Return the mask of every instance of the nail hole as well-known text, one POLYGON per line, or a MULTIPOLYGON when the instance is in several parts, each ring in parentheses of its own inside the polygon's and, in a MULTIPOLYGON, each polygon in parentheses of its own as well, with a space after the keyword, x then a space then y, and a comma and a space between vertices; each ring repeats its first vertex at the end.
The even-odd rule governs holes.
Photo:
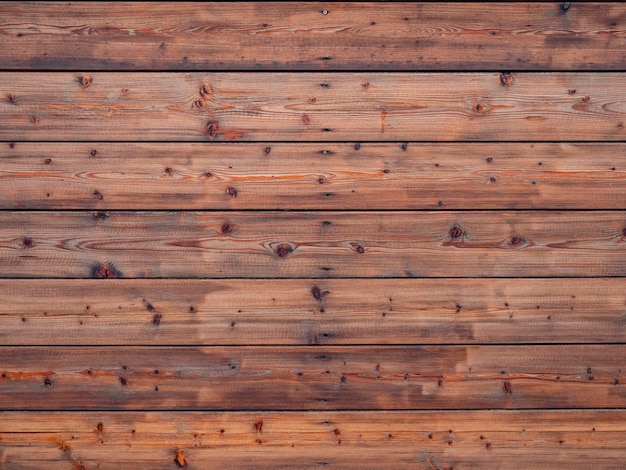
POLYGON ((508 72, 504 72, 500 74, 501 85, 506 86, 510 86, 512 85, 514 80, 514 76, 512 73, 508 72))
POLYGON ((276 247, 275 252, 280 258, 282 258, 286 257, 293 252, 293 249, 290 244, 282 243, 276 247))
POLYGON ((92 83, 92 77, 88 75, 84 74, 82 75, 81 75, 76 79, 78 83, 79 83, 81 87, 85 88, 89 87, 92 83))
POLYGON ((102 279, 106 278, 111 279, 118 278, 122 277, 122 272, 116 268, 114 264, 109 262, 99 263, 93 266, 92 271, 92 277, 102 279))
POLYGON ((225 235, 230 233, 232 232, 233 228, 229 223, 224 223, 221 228, 221 233, 225 235))
POLYGON ((219 127, 217 122, 212 121, 208 121, 205 129, 208 136, 210 137, 214 137, 218 134, 219 130, 219 127))
POLYGON ((449 233, 450 237, 454 239, 459 238, 463 235, 463 231, 462 227, 458 226, 459 225, 454 225, 449 231, 449 233))
POLYGON ((207 84, 202 84, 200 87, 199 92, 202 97, 208 97, 212 94, 212 90, 210 86, 207 84))

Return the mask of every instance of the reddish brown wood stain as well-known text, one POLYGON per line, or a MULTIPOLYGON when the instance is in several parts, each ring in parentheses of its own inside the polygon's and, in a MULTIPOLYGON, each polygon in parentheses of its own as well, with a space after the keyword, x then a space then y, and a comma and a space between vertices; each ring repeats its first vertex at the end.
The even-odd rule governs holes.
POLYGON ((3 468, 192 468, 621 468, 626 458, 626 397, 623 375, 626 370, 626 129, 625 3, 544 2, 540 3, 305 2, 57 3, 5 2, 0 5, 0 113, 0 365, 0 459, 3 468))

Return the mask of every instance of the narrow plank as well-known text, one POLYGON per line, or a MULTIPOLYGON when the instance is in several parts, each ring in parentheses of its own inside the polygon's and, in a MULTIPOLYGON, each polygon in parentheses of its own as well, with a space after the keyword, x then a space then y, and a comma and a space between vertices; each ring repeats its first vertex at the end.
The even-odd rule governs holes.
POLYGON ((367 346, 220 347, 39 347, 0 347, 0 401, 3 410, 236 410, 372 410, 437 409, 624 408, 626 400, 622 370, 626 369, 626 345, 509 346, 367 346))
POLYGON ((108 210, 185 209, 300 209, 321 210, 350 208, 356 209, 623 209, 626 196, 626 144, 562 144, 492 143, 441 144, 377 143, 310 144, 270 143, 249 144, 199 143, 26 143, 0 144, 0 209, 97 209, 103 204, 92 195, 96 188, 105 195, 108 210), (224 197, 227 185, 237 188, 237 198, 224 197))
MULTIPOLYGON (((0 277, 99 278, 217 278, 406 277, 594 277, 626 275, 626 215, 623 211, 575 212, 274 212, 15 212, 0 212, 0 277)), ((105 206, 108 195, 97 192, 105 206)))
POLYGON ((73 140, 96 141, 234 141, 472 141, 479 140, 502 141, 622 141, 626 139, 626 75, 618 73, 518 73, 509 77, 496 73, 350 73, 266 73, 88 73, 0 72, 0 112, 3 117, 0 140, 53 141, 73 140))
POLYGON ((0 345, 286 345, 437 344, 626 343, 625 279, 589 279, 494 279, 489 281, 468 279, 322 280, 126 280, 122 282, 93 280, 0 280, 0 345))
POLYGON ((77 468, 122 469, 148 468, 177 469, 175 459, 182 458, 189 469, 202 468, 387 468, 392 464, 394 468, 510 468, 523 463, 534 468, 619 468, 624 458, 623 442, 626 437, 626 413, 622 410, 562 410, 558 411, 374 412, 260 412, 254 413, 138 412, 48 412, 38 413, 6 412, 0 414, 0 455, 4 468, 35 468, 66 469, 69 461, 77 468))
POLYGON ((604 3, 600 9, 592 3, 540 3, 499 4, 495 3, 455 4, 416 3, 289 2, 239 3, 232 5, 228 2, 180 3, 175 10, 166 2, 112 4, 79 2, 68 4, 21 2, 4 2, 0 7, 0 40, 3 47, 2 67, 13 69, 41 69, 194 70, 219 69, 250 70, 338 70, 362 69, 379 70, 498 70, 502 69, 533 70, 624 70, 626 45, 624 23, 626 9, 622 3, 604 3))

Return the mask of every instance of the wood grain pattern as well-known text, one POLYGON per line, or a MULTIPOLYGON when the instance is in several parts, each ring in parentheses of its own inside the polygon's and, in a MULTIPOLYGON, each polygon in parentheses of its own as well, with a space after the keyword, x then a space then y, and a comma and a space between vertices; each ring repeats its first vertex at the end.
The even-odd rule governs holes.
POLYGON ((13 347, 0 347, 0 401, 3 410, 230 410, 365 410, 442 409, 623 408, 626 400, 622 370, 626 370, 626 345, 476 346, 368 346, 176 347, 21 347, 17 355, 13 347))
POLYGON ((130 278, 204 278, 415 277, 578 277, 623 276, 626 272, 626 214, 620 211, 574 212, 284 212, 49 212, 14 212, 0 212, 0 277, 101 278, 121 277, 130 278))
POLYGON ((312 144, 278 143, 233 144, 215 143, 37 143, 19 142, 0 145, 0 208, 5 209, 139 209, 323 209, 576 209, 623 209, 626 198, 626 145, 622 143, 564 144, 493 143, 489 144, 341 143, 312 144), (224 196, 228 185, 237 188, 237 198, 224 196), (93 197, 95 187, 107 197, 104 202, 93 197))
POLYGON ((220 69, 251 70, 550 70, 624 70, 626 45, 624 23, 626 8, 621 3, 573 3, 564 8, 562 3, 505 3, 444 4, 409 2, 402 3, 302 2, 249 2, 233 5, 228 2, 181 3, 173 10, 166 2, 152 3, 125 2, 121 5, 100 2, 63 4, 27 2, 4 2, 0 7, 0 40, 3 47, 2 67, 10 69, 43 69, 192 70, 220 69))
POLYGON ((526 2, 78 2, 0 2, 0 469, 94 470, 155 469, 467 469, 623 469, 626 458, 626 293, 626 3, 526 2))
POLYGON ((500 73, 350 73, 265 73, 261 75, 252 73, 70 73, 2 72, 0 76, 0 112, 3 117, 0 140, 53 141, 74 140, 97 141, 324 141, 475 141, 479 140, 502 141, 622 141, 626 139, 626 75, 619 73, 517 73, 506 79, 500 73))
POLYGON ((396 468, 500 468, 526 464, 535 468, 585 468, 619 469, 624 455, 623 444, 626 434, 624 411, 606 410, 563 410, 559 411, 507 411, 339 412, 235 412, 187 413, 165 412, 107 412, 40 412, 35 421, 31 412, 5 412, 0 414, 0 457, 6 469, 67 469, 69 465, 103 469, 134 469, 141 467, 160 469, 176 469, 175 458, 182 455, 189 469, 220 468, 346 468, 386 469, 391 464, 396 468))
POLYGON ((443 344, 626 343, 625 279, 600 279, 494 279, 487 282, 481 279, 307 280, 129 280, 104 282, 100 280, 0 280, 0 345, 345 345, 374 344, 443 344))

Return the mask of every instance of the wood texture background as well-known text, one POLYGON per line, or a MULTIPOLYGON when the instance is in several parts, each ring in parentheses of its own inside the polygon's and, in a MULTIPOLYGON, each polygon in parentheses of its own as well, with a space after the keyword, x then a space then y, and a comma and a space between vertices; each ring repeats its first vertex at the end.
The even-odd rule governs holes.
POLYGON ((625 468, 626 452, 626 3, 245 2, 143 3, 74 2, 2 2, 0 10, 0 468, 51 470, 217 468, 461 469, 466 468, 625 468))

